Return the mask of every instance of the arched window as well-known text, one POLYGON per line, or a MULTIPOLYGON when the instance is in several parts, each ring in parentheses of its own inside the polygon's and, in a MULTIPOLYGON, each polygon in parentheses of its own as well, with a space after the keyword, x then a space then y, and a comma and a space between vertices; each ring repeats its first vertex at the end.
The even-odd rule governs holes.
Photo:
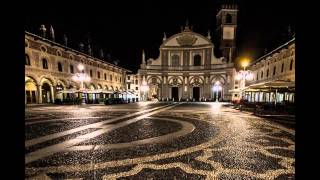
POLYGON ((26 54, 25 55, 25 65, 29 65, 30 66, 31 65, 29 56, 26 54))
POLYGON ((180 62, 179 57, 178 55, 173 55, 172 58, 172 66, 178 66, 180 65, 179 60, 180 62))
POLYGON ((90 70, 90 77, 94 76, 93 75, 92 70, 90 70))
POLYGON ((269 75, 269 69, 267 69, 267 72, 266 77, 270 76, 269 75))
POLYGON ((261 80, 263 77, 263 71, 261 71, 261 80))
POLYGON ((201 56, 199 55, 195 55, 194 58, 194 66, 201 66, 201 56))
POLYGON ((291 60, 290 65, 290 72, 292 70, 293 66, 293 60, 291 60))
POLYGON ((98 70, 97 74, 99 80, 100 78, 100 72, 98 70))
POLYGON ((74 70, 73 65, 70 65, 70 73, 74 74, 74 70))
POLYGON ((284 63, 282 63, 281 72, 285 71, 284 70, 284 63))
POLYGON ((48 69, 48 63, 46 59, 44 57, 42 60, 43 69, 48 69))
POLYGON ((229 14, 227 14, 226 17, 226 23, 232 23, 232 16, 229 14))
POLYGON ((62 66, 61 62, 58 62, 58 71, 61 72, 62 72, 62 66))
POLYGON ((276 66, 274 66, 273 73, 273 77, 275 75, 276 71, 276 66))

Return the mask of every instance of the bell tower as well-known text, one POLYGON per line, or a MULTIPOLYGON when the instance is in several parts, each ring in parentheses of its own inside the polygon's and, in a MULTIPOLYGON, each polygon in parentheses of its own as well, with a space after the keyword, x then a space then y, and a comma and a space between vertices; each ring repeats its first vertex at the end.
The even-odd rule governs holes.
POLYGON ((219 42, 220 44, 219 49, 222 54, 222 56, 226 58, 228 63, 232 63, 233 62, 235 58, 236 46, 236 39, 237 21, 237 17, 238 9, 237 5, 231 4, 233 5, 222 5, 221 9, 218 12, 216 16, 217 30, 217 35, 219 38, 219 42))

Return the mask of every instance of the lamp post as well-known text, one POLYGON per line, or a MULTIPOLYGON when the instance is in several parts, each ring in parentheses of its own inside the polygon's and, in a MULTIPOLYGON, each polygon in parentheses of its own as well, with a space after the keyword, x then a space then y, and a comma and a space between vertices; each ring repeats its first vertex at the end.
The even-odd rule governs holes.
POLYGON ((145 102, 146 98, 146 92, 147 92, 149 88, 146 82, 144 81, 143 80, 142 85, 140 88, 142 90, 143 94, 143 99, 145 102))
POLYGON ((91 79, 88 75, 83 72, 84 68, 84 67, 81 63, 80 65, 79 63, 78 68, 80 72, 81 73, 77 73, 73 76, 73 80, 80 82, 80 86, 81 98, 81 105, 85 105, 86 104, 85 102, 85 98, 84 91, 85 93, 84 81, 87 82, 89 82, 91 79))
POLYGON ((245 84, 246 80, 251 80, 253 79, 253 75, 251 71, 250 70, 246 70, 246 68, 249 64, 249 60, 248 59, 244 59, 241 64, 241 65, 243 68, 243 70, 240 70, 237 74, 235 78, 236 80, 240 80, 240 90, 245 88, 245 84))

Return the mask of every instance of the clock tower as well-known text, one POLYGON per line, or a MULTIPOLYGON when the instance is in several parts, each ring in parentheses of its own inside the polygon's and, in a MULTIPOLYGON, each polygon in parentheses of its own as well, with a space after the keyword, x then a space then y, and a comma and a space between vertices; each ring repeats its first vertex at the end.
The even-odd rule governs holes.
POLYGON ((218 34, 220 44, 219 49, 221 52, 223 57, 227 58, 228 63, 232 63, 233 62, 235 58, 236 46, 236 38, 237 18, 237 11, 238 13, 237 5, 222 5, 222 7, 218 12, 216 16, 217 28, 217 36, 218 34))

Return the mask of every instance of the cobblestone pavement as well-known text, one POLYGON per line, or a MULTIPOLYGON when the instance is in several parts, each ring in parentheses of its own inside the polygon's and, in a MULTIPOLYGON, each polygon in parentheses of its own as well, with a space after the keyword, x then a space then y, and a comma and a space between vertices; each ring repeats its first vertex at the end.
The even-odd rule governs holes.
POLYGON ((140 102, 138 103, 107 106, 103 105, 69 106, 55 106, 27 107, 25 118, 25 170, 27 179, 149 179, 285 179, 294 179, 295 169, 295 130, 290 126, 258 117, 236 110, 224 103, 166 103, 140 102))

